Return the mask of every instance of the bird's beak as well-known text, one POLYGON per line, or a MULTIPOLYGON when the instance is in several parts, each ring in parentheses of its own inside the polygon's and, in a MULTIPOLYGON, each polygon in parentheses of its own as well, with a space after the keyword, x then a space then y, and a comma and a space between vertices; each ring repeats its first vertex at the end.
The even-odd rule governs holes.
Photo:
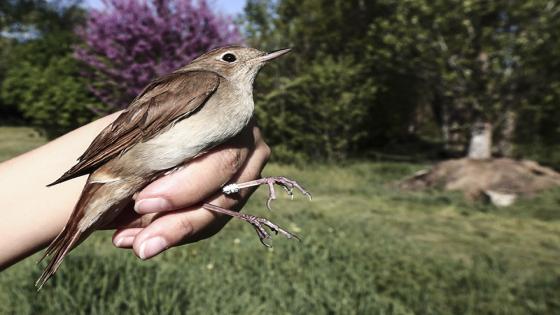
POLYGON ((291 51, 290 47, 285 49, 283 49, 271 52, 262 56, 257 57, 253 59, 255 62, 260 63, 264 63, 277 58, 291 51))

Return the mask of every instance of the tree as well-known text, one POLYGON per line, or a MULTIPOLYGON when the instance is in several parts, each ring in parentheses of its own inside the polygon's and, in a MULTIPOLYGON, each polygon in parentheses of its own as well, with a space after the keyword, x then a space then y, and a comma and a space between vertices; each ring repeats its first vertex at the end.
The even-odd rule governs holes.
POLYGON ((353 152, 357 152, 357 145, 368 135, 364 126, 364 118, 367 114, 366 100, 374 97, 375 91, 367 90, 361 90, 355 83, 357 79, 368 80, 360 77, 360 68, 354 64, 351 59, 336 60, 330 57, 325 58, 308 66, 305 72, 293 78, 283 78, 280 83, 282 87, 264 95, 257 107, 257 115, 269 141, 276 145, 275 153, 278 159, 285 161, 297 161, 302 158, 296 152, 318 160, 339 160, 347 157, 353 152))
POLYGON ((214 47, 240 42, 241 38, 237 29, 230 19, 213 12, 204 0, 195 3, 190 0, 105 0, 103 8, 92 10, 89 14, 85 27, 79 29, 78 34, 85 43, 76 47, 75 56, 89 67, 83 73, 90 83, 90 89, 106 106, 98 112, 110 112, 121 108, 129 103, 152 79, 181 67, 198 55, 214 47))
POLYGON ((69 50, 65 55, 53 56, 45 66, 39 65, 26 61, 19 62, 16 67, 10 69, 3 83, 2 93, 5 101, 9 104, 16 104, 19 109, 31 125, 38 128, 51 138, 80 126, 88 122, 95 116, 88 108, 98 106, 92 95, 88 92, 84 81, 79 78, 79 66, 69 50))
MULTIPOLYGON (((252 43, 261 43, 269 48, 292 46, 297 57, 286 58, 274 74, 291 79, 285 80, 266 76, 257 86, 263 94, 282 92, 288 82, 306 82, 297 78, 308 72, 322 59, 344 60, 348 69, 356 67, 359 71, 347 71, 354 74, 354 84, 348 87, 349 91, 370 91, 369 95, 351 106, 365 108, 365 115, 356 121, 366 132, 354 147, 354 154, 363 154, 373 146, 381 147, 402 141, 432 135, 434 127, 439 128, 439 137, 447 153, 465 155, 470 150, 470 157, 487 158, 492 154, 513 155, 519 116, 523 108, 532 108, 537 116, 547 113, 547 118, 560 111, 552 106, 557 98, 554 85, 558 53, 555 31, 558 25, 558 6, 554 1, 538 0, 527 1, 387 0, 366 1, 286 0, 270 3, 260 0, 249 0, 246 9, 246 17, 250 22, 245 27, 252 43), (545 73, 549 82, 538 77, 545 73)), ((307 100, 312 104, 320 104, 327 91, 318 90, 307 100)), ((299 106, 285 115, 303 116, 310 106, 299 106)), ((274 118, 275 107, 267 104, 263 120, 274 118)), ((284 124, 285 133, 295 136, 302 133, 291 130, 292 126, 284 124)), ((279 140, 272 138, 272 145, 279 140)), ((537 119, 544 123, 546 119, 537 119)))
MULTIPOLYGON (((519 89, 525 92, 527 96, 522 103, 516 114, 518 118, 515 134, 519 149, 518 154, 523 153, 527 156, 540 159, 548 164, 560 165, 559 143, 560 135, 560 34, 560 4, 555 1, 546 1, 541 4, 542 10, 537 14, 532 15, 532 26, 535 30, 526 36, 526 45, 521 47, 524 51, 523 67, 521 74, 525 80, 519 85, 519 89)), ((528 6, 535 1, 531 1, 526 5, 528 6)))
POLYGON ((84 81, 79 78, 79 67, 72 55, 72 46, 77 40, 72 29, 83 20, 83 9, 76 3, 68 3, 68 1, 51 2, 37 1, 8 1, 4 12, 5 39, 9 44, 4 65, 4 76, 0 90, 3 108, 17 109, 19 114, 30 124, 46 133, 49 137, 53 137, 84 124, 95 116, 87 107, 96 107, 95 100, 88 91, 84 81))
MULTIPOLYGON (((48 4, 43 1, 37 0, 10 0, 0 2, 0 85, 5 78, 8 71, 17 61, 17 54, 14 54, 14 49, 19 46, 22 42, 32 39, 36 36, 39 29, 44 30, 48 20, 53 20, 50 11, 53 11, 54 3, 48 4)), ((23 119, 22 114, 16 105, 5 101, 2 97, 0 92, 0 121, 5 122, 21 122, 23 119)))
MULTIPOLYGON (((293 47, 293 52, 265 69, 255 84, 258 122, 262 125, 268 142, 275 147, 275 157, 287 161, 300 157, 328 160, 344 158, 364 151, 364 144, 370 142, 370 107, 374 106, 379 85, 360 64, 360 51, 352 48, 358 41, 360 30, 356 26, 365 24, 370 11, 367 4, 357 6, 346 1, 277 1, 249 0, 246 6, 243 28, 251 45, 264 49, 271 50, 286 47, 293 47), (354 14, 358 17, 350 27, 344 18, 354 14)), ((395 122, 401 117, 397 114, 387 121, 395 122)))
POLYGON ((441 130, 446 149, 462 151, 467 148, 471 157, 487 158, 491 156, 492 138, 498 139, 495 151, 503 155, 510 155, 513 151, 511 147, 515 130, 516 113, 523 104, 528 102, 526 64, 531 57, 527 50, 531 38, 541 38, 546 35, 539 32, 536 22, 538 16, 544 14, 548 1, 458 1, 442 0, 436 1, 411 0, 398 2, 385 1, 387 17, 373 22, 368 33, 370 64, 381 65, 384 72, 406 74, 414 79, 413 89, 424 91, 423 96, 432 106, 441 130))

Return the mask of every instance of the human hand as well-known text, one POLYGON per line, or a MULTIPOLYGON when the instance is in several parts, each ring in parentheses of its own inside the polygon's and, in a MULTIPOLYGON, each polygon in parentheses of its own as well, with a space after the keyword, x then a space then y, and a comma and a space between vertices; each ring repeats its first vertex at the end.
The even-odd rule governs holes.
POLYGON ((210 237, 222 229, 230 218, 202 208, 204 202, 239 211, 243 206, 255 189, 245 189, 234 195, 225 195, 221 193, 221 187, 228 182, 243 182, 258 179, 270 155, 270 149, 263 141, 259 128, 252 123, 236 137, 199 158, 190 162, 183 168, 153 182, 136 195, 134 208, 127 209, 109 228, 116 228, 113 238, 114 245, 120 248, 132 249, 140 259, 148 259, 155 256, 169 248, 193 242, 210 237))

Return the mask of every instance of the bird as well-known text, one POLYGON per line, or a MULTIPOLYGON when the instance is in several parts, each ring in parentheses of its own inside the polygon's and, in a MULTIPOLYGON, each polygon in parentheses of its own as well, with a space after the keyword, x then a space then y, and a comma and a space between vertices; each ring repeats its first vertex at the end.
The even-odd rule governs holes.
MULTIPOLYGON (((266 63, 288 53, 291 49, 283 49, 267 53, 254 48, 238 46, 227 46, 217 48, 203 54, 184 66, 149 83, 118 117, 100 132, 74 165, 59 178, 46 186, 52 186, 88 174, 87 181, 75 206, 64 228, 46 249, 41 259, 50 257, 48 264, 35 284, 39 290, 57 271, 68 252, 99 228, 115 219, 132 201, 134 195, 153 181, 178 168, 238 134, 250 121, 254 113, 253 84, 259 71, 266 63)), ((290 238, 298 237, 263 218, 233 211, 204 203, 203 208, 239 218, 252 224, 262 243, 270 236, 264 227, 290 238)), ((240 189, 264 184, 269 186, 268 209, 271 200, 275 199, 274 184, 282 185, 292 197, 294 187, 309 197, 312 196, 296 182, 284 177, 268 177, 245 183, 227 185, 221 190, 226 194, 236 193, 240 189)))

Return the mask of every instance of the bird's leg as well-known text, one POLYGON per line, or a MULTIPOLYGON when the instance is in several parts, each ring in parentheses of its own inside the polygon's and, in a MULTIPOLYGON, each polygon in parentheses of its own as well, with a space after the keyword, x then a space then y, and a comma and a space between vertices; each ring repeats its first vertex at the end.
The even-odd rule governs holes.
POLYGON ((241 189, 261 185, 267 185, 269 189, 269 196, 267 202, 267 208, 271 211, 270 203, 271 205, 271 201, 276 199, 276 194, 274 184, 280 185, 282 187, 286 190, 289 196, 293 199, 293 189, 296 188, 297 189, 311 200, 311 194, 295 181, 282 176, 278 176, 276 177, 267 177, 247 182, 241 183, 235 183, 229 184, 223 187, 222 191, 226 194, 232 194, 237 192, 241 189))
POLYGON ((265 242, 265 239, 269 239, 270 235, 265 228, 265 226, 267 227, 276 234, 281 233, 289 239, 294 238, 300 241, 299 237, 283 229, 277 225, 264 218, 259 217, 230 210, 216 206, 211 204, 205 203, 202 207, 208 210, 224 214, 240 219, 249 223, 254 227, 257 233, 262 244, 267 247, 271 246, 265 242))

